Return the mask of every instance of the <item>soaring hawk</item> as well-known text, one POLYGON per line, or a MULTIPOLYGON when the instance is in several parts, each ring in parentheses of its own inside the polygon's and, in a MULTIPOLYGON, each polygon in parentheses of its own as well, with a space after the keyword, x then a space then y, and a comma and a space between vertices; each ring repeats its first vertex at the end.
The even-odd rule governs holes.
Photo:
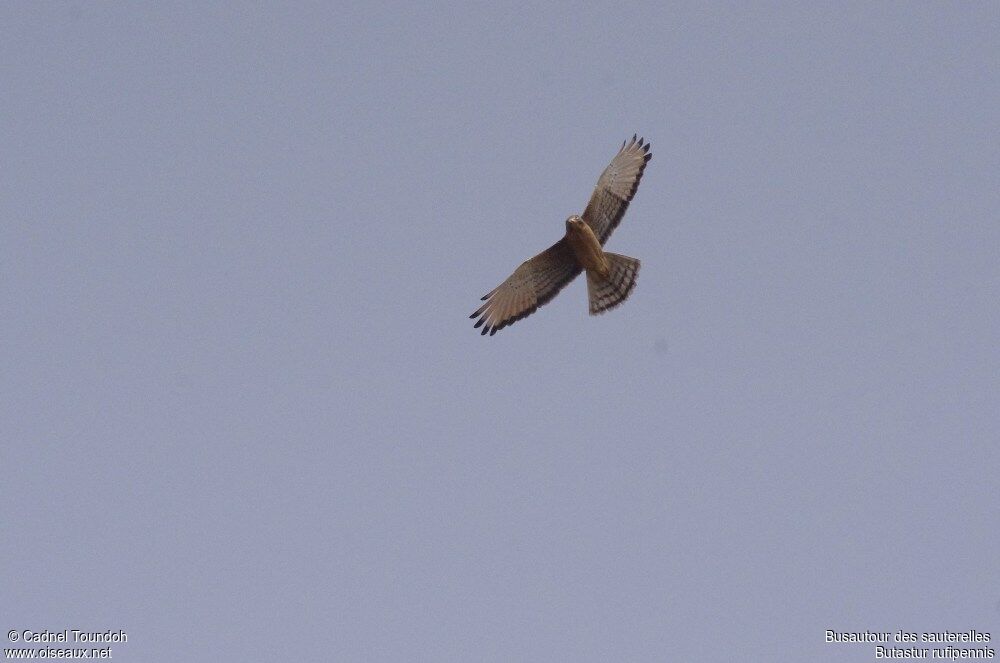
POLYGON ((543 252, 524 262, 502 284, 481 298, 486 302, 469 317, 479 318, 474 327, 492 335, 508 325, 529 315, 550 300, 582 271, 586 270, 590 315, 597 315, 622 303, 632 293, 641 262, 637 259, 604 251, 602 247, 621 220, 637 189, 646 164, 651 158, 650 145, 634 135, 631 141, 624 142, 620 150, 601 175, 582 215, 574 215, 567 218, 565 236, 543 252))

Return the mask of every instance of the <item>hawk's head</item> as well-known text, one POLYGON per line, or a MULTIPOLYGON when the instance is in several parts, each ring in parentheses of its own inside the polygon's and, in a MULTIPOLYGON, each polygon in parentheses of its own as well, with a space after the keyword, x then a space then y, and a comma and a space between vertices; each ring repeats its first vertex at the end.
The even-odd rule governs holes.
POLYGON ((568 217, 566 221, 566 228, 567 232, 571 232, 574 229, 579 230, 585 223, 582 218, 578 215, 573 215, 568 217))

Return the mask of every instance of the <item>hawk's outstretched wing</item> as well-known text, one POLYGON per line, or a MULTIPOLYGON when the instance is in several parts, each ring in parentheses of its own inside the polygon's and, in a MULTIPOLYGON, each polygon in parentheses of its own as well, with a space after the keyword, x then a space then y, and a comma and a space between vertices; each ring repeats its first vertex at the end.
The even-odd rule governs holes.
POLYGON ((481 333, 493 335, 500 329, 527 316, 549 301, 567 284, 582 271, 567 241, 563 238, 546 250, 521 264, 510 277, 495 289, 482 298, 486 302, 469 317, 481 316, 474 326, 483 327, 481 333))
POLYGON ((647 162, 651 159, 650 146, 634 135, 632 140, 625 142, 620 150, 601 175, 582 217, 591 228, 602 245, 618 225, 637 189, 647 162))

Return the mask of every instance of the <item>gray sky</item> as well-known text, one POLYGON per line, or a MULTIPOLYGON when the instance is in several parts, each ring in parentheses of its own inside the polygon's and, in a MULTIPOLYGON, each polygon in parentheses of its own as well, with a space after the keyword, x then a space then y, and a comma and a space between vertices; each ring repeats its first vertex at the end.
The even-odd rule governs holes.
POLYGON ((825 645, 824 630, 995 631, 1000 638, 1000 222, 1000 6, 996 3, 848 3, 526 6, 110 3, 7 3, 0 7, 0 388, 0 625, 6 630, 124 629, 130 640, 113 654, 124 661, 313 660, 363 661, 874 660, 872 645, 825 645), (561 236, 565 217, 581 211, 600 172, 633 131, 650 139, 654 154, 634 203, 607 248, 644 261, 637 289, 621 309, 591 319, 582 278, 534 315, 484 340, 466 317, 517 265, 561 236))

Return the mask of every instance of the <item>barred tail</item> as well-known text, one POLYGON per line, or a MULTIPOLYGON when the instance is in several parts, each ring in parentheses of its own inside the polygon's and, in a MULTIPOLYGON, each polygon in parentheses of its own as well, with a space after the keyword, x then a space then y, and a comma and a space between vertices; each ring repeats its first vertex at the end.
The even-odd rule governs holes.
POLYGON ((591 315, 597 315, 617 306, 626 300, 631 293, 635 286, 641 262, 637 259, 608 252, 603 253, 610 264, 610 271, 607 278, 602 277, 591 271, 587 270, 587 280, 589 300, 589 311, 591 315))

